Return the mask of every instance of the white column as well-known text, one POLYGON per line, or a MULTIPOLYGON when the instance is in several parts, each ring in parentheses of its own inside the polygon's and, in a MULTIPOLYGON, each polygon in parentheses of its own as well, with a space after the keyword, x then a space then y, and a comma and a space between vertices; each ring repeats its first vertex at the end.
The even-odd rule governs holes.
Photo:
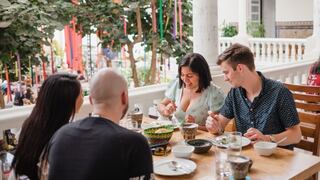
POLYGON ((211 69, 213 74, 215 74, 214 70, 219 71, 219 69, 216 65, 216 62, 218 54, 218 3, 217 5, 218 0, 194 0, 193 3, 193 51, 200 54, 204 56, 208 63, 211 69))
POLYGON ((313 3, 313 35, 317 36, 318 38, 320 35, 320 0, 314 0, 313 3))
POLYGON ((239 0, 238 9, 238 27, 239 31, 238 34, 239 36, 243 36, 247 35, 246 26, 247 19, 246 12, 247 14, 246 9, 247 4, 246 0, 239 0))
POLYGON ((311 37, 307 38, 306 48, 305 55, 305 59, 308 60, 314 60, 319 58, 320 52, 320 0, 313 0, 313 34, 311 37))
POLYGON ((238 0, 238 35, 234 37, 234 42, 236 42, 240 43, 249 47, 249 37, 247 33, 247 13, 247 0, 238 0))

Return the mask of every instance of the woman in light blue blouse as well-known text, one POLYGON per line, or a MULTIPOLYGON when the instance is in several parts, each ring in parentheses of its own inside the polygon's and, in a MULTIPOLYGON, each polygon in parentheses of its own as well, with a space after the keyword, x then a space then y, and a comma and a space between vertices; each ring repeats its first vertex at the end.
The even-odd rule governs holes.
POLYGON ((199 124, 199 129, 206 130, 205 125, 206 119, 208 115, 208 111, 218 111, 223 104, 224 100, 223 94, 217 86, 211 84, 212 78, 210 72, 209 67, 206 61, 202 55, 196 53, 192 53, 185 56, 181 61, 178 68, 179 78, 171 82, 167 89, 165 93, 165 97, 159 105, 158 109, 162 116, 170 117, 174 113, 175 117, 181 122, 194 122, 199 124))

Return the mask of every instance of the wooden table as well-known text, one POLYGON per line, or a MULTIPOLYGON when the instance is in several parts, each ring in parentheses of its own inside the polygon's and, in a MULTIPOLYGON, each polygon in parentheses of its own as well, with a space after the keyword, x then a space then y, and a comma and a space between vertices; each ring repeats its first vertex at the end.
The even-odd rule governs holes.
MULTIPOLYGON (((320 158, 316 156, 311 155, 279 148, 278 147, 272 156, 266 157, 258 155, 254 150, 252 145, 248 145, 247 147, 244 147, 241 154, 249 157, 253 160, 253 164, 251 169, 249 173, 250 178, 254 180, 259 179, 270 179, 274 180, 279 179, 283 180, 286 179, 304 179, 319 171, 320 171, 320 158)), ((178 176, 172 176, 174 177, 156 175, 156 179, 187 179, 196 180, 217 179, 215 174, 214 153, 214 147, 212 147, 208 153, 204 154, 198 154, 192 153, 191 160, 195 162, 197 166, 196 170, 192 173, 188 175, 178 176)), ((173 146, 183 140, 183 138, 178 130, 176 130, 173 135, 170 141, 170 146, 173 146)), ((201 138, 214 137, 210 133, 203 131, 198 130, 197 138, 201 138)), ((154 161, 160 160, 166 158, 172 158, 174 157, 172 153, 170 153, 166 156, 153 156, 154 161)))

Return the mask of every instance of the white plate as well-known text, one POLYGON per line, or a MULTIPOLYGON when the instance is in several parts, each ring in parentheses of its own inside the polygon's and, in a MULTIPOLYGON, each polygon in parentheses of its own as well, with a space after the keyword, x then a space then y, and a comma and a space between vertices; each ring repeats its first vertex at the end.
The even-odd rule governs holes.
POLYGON ((153 164, 154 168, 154 173, 159 175, 170 176, 177 176, 191 173, 195 170, 197 166, 193 161, 185 159, 177 158, 173 158, 175 159, 164 159, 157 161, 156 160, 153 164), (170 163, 171 162, 174 161, 178 162, 178 164, 180 164, 183 169, 181 171, 179 167, 175 172, 169 165, 170 163))
POLYGON ((251 140, 245 137, 242 137, 242 147, 249 145, 251 142, 251 140))
MULTIPOLYGON (((242 147, 244 147, 250 144, 251 142, 251 140, 243 136, 242 136, 241 140, 242 138, 242 144, 241 142, 242 147)), ((218 137, 214 138, 216 139, 210 138, 210 140, 213 144, 214 145, 218 146, 222 144, 219 142, 219 137, 221 137, 223 136, 218 136, 218 137)))

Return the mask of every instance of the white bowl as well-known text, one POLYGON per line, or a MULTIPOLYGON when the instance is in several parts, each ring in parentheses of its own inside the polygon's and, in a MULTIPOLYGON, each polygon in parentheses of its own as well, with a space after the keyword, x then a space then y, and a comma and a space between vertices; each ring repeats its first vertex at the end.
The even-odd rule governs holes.
POLYGON ((272 142, 269 142, 261 141, 254 144, 254 149, 259 155, 266 156, 270 156, 275 150, 277 146, 277 144, 272 142))
POLYGON ((193 146, 185 145, 177 145, 173 147, 172 150, 173 153, 176 158, 185 158, 189 159, 191 156, 195 148, 193 146))

